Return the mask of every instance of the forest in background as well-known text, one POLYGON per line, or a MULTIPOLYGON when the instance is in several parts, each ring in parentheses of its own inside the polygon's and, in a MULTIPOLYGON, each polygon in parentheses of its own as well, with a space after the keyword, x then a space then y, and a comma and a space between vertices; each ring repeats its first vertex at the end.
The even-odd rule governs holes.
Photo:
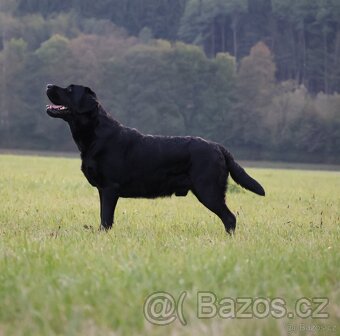
POLYGON ((92 87, 107 110, 122 123, 148 133, 174 135, 196 135, 220 142, 237 151, 238 157, 250 159, 272 159, 319 162, 339 162, 340 134, 340 0, 118 0, 99 0, 95 2, 84 0, 0 0, 0 148, 17 148, 61 150, 76 150, 69 132, 64 122, 49 119, 45 113, 45 84, 54 83, 65 86, 71 83, 80 83, 92 87))

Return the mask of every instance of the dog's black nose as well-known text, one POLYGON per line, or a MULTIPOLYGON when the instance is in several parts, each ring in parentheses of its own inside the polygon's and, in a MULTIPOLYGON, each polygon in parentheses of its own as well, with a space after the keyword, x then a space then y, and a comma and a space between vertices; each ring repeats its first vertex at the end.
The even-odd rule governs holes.
POLYGON ((51 84, 47 84, 46 88, 49 89, 53 87, 55 85, 51 84))

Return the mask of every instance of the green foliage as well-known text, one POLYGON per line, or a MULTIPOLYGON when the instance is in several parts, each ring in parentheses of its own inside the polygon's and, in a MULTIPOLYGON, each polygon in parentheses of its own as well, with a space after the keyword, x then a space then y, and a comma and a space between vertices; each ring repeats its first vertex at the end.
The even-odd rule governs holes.
MULTIPOLYGON (((68 13, 72 13, 72 21, 77 21, 83 17, 94 20, 110 22, 125 29, 131 35, 138 36, 143 29, 149 29, 152 37, 174 41, 178 38, 184 42, 202 46, 207 54, 212 57, 221 52, 229 52, 239 61, 249 54, 251 47, 260 41, 265 41, 273 51, 278 69, 277 77, 280 81, 295 80, 314 93, 321 91, 332 94, 340 85, 340 70, 333 71, 339 69, 340 57, 339 50, 340 2, 336 0, 191 0, 121 0, 110 1, 106 0, 91 1, 65 0, 60 1, 48 0, 2 0, 0 11, 14 13, 23 17, 28 14, 39 14, 52 21, 56 18, 67 18, 68 13)), ((63 23, 64 29, 73 26, 72 22, 63 23)), ((53 34, 64 32, 54 31, 53 34)))
POLYGON ((75 149, 68 131, 63 123, 50 120, 44 113, 44 106, 47 102, 43 87, 50 82, 65 85, 79 83, 93 87, 105 107, 120 121, 148 133, 202 136, 238 149, 246 156, 287 159, 338 160, 340 102, 333 90, 340 84, 340 33, 333 30, 340 13, 339 6, 332 0, 314 3, 314 7, 302 0, 292 3, 273 1, 271 10, 268 1, 187 1, 184 17, 179 14, 184 5, 184 1, 141 1, 133 8, 128 0, 123 7, 118 0, 106 4, 117 7, 117 12, 103 11, 103 1, 93 3, 93 13, 83 14, 90 9, 88 1, 80 2, 69 11, 67 5, 36 0, 23 3, 15 9, 15 2, 10 6, 4 2, 0 16, 0 67, 1 71, 0 128, 0 146, 66 150, 75 149), (195 45, 158 39, 165 16, 169 16, 167 23, 179 15, 182 23, 172 27, 173 32, 179 28, 181 38, 199 45, 195 45), (257 42, 264 22, 269 22, 272 29, 271 43, 257 42), (135 26, 134 31, 139 37, 132 37, 124 30, 132 21, 135 26), (325 93, 311 94, 309 88, 319 89, 321 81, 325 93), (276 39, 283 36, 285 43, 275 43, 276 39), (151 16, 140 20, 146 12, 151 16), (282 66, 284 54, 287 65, 282 66), (161 15, 156 14, 161 7, 161 15))
POLYGON ((37 56, 41 59, 42 63, 48 64, 51 63, 51 66, 55 67, 55 63, 59 61, 62 59, 64 60, 68 55, 68 43, 69 43, 68 39, 62 36, 58 35, 53 35, 50 39, 42 43, 41 47, 36 51, 37 56))
POLYGON ((129 125, 141 125, 142 131, 165 134, 206 134, 212 138, 220 137, 219 132, 224 131, 221 126, 228 110, 230 108, 229 97, 233 86, 234 76, 234 63, 231 57, 219 55, 216 60, 209 60, 198 47, 177 43, 172 46, 166 41, 156 41, 150 45, 138 45, 128 50, 123 58, 114 59, 107 65, 105 81, 110 88, 113 101, 109 103, 118 118, 129 125), (115 81, 111 82, 114 76, 115 81))
POLYGON ((48 0, 18 0, 17 13, 20 14, 34 13, 38 12, 46 16, 52 16, 58 13, 66 12, 71 10, 84 17, 109 20, 126 29, 131 34, 137 35, 144 27, 149 27, 157 38, 168 38, 175 39, 177 34, 178 25, 183 12, 186 0, 141 0, 137 1, 131 0, 102 0, 93 2, 88 0, 64 0, 60 1, 48 0))
POLYGON ((327 93, 333 93, 339 86, 339 79, 340 75, 338 69, 335 74, 333 69, 337 69, 340 61, 339 46, 340 3, 336 0, 318 1, 299 0, 295 1, 275 0, 230 0, 226 1, 218 0, 188 0, 179 30, 179 37, 188 43, 192 43, 203 46, 206 53, 212 56, 221 51, 227 51, 240 60, 249 53, 251 47, 259 41, 266 41, 273 51, 278 69, 277 76, 278 80, 297 80, 299 84, 304 84, 311 92, 316 93, 322 90, 327 93))
POLYGON ((236 131, 240 136, 236 137, 238 144, 254 147, 260 147, 266 144, 268 137, 267 115, 272 113, 271 108, 272 99, 274 95, 275 83, 275 65, 270 51, 264 43, 260 42, 251 49, 250 55, 241 60, 238 73, 238 78, 236 90, 237 101, 236 108, 239 129, 236 131), (259 128, 253 126, 257 124, 262 126, 259 128))
MULTIPOLYGON (((214 24, 219 25, 222 30, 225 34, 222 34, 221 38, 222 38, 221 44, 225 43, 224 38, 227 36, 225 30, 236 28, 237 21, 238 17, 246 12, 247 6, 247 0, 188 0, 186 6, 185 11, 181 21, 181 25, 179 29, 179 37, 188 42, 196 44, 206 44, 210 39, 210 43, 215 43, 216 34, 214 24)), ((221 46, 221 45, 211 52, 215 53, 221 46)))

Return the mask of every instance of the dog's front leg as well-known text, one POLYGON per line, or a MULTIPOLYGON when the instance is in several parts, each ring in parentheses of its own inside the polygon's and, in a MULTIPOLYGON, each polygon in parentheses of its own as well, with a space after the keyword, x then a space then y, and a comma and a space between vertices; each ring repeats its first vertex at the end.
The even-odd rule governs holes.
POLYGON ((115 208, 119 197, 118 195, 117 188, 113 187, 109 187, 109 188, 98 189, 99 193, 100 201, 100 215, 101 221, 100 230, 104 230, 106 231, 112 228, 113 221, 115 208))

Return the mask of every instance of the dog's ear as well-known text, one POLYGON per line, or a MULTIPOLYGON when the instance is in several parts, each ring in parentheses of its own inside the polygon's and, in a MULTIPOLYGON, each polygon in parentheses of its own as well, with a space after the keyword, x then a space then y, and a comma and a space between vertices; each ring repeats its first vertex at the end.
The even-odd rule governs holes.
POLYGON ((97 111, 98 105, 97 97, 96 95, 90 88, 86 87, 84 88, 84 92, 82 96, 81 101, 79 105, 79 113, 83 114, 84 113, 88 113, 93 111, 97 111))
POLYGON ((89 94, 96 98, 97 98, 97 97, 94 91, 91 91, 93 90, 88 87, 85 87, 85 91, 89 94))

